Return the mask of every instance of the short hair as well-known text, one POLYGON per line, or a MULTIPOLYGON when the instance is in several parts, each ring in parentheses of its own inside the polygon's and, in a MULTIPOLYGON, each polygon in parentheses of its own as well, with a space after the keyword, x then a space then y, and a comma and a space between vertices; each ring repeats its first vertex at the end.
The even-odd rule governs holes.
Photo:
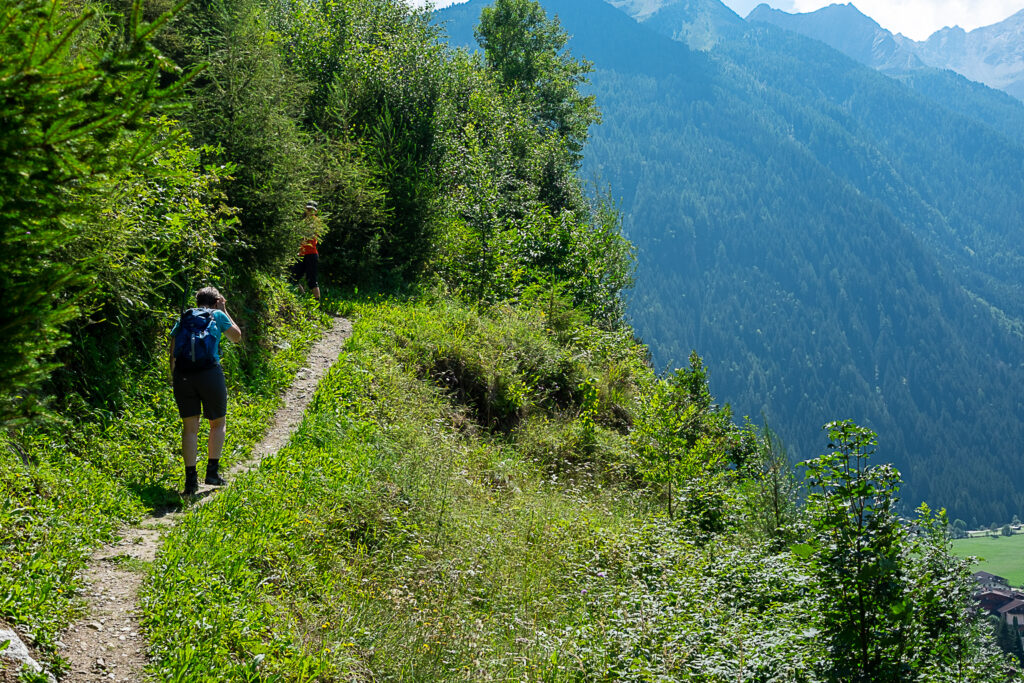
POLYGON ((196 305, 201 308, 208 308, 215 307, 218 303, 221 295, 218 289, 211 286, 200 289, 196 294, 196 305))

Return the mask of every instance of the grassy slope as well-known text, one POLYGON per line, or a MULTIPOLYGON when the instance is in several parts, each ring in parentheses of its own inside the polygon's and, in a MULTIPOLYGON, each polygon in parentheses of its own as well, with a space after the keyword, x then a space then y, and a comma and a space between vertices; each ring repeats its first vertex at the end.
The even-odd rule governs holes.
MULTIPOLYGON (((82 585, 81 568, 96 546, 113 538, 122 525, 138 520, 155 507, 178 504, 183 473, 180 456, 180 423, 173 401, 162 354, 157 354, 157 367, 151 367, 141 375, 124 375, 122 389, 128 397, 124 411, 116 415, 97 411, 91 420, 23 431, 14 437, 30 463, 26 467, 11 442, 0 442, 0 619, 19 625, 34 635, 35 644, 51 653, 58 633, 80 614, 81 604, 73 598, 82 585)), ((246 457, 265 430, 283 389, 289 382, 318 333, 317 314, 309 318, 280 291, 282 311, 289 309, 296 326, 279 325, 271 338, 261 341, 272 353, 260 349, 252 339, 247 350, 227 348, 224 360, 230 385, 229 426, 223 461, 229 464, 246 457), (248 363, 242 371, 242 353, 248 363)))
POLYGON ((952 544, 952 550, 958 556, 967 558, 973 556, 980 559, 974 567, 974 571, 986 571, 1007 578, 1012 586, 1024 586, 1024 535, 985 537, 954 540, 952 544))
POLYGON ((800 613, 799 585, 784 560, 774 567, 752 548, 698 547, 685 530, 662 518, 620 477, 625 449, 615 424, 636 383, 650 377, 632 340, 586 328, 563 334, 547 329, 544 316, 508 309, 487 317, 447 304, 380 303, 363 305, 346 353, 320 386, 301 429, 288 446, 176 529, 153 568, 144 607, 160 680, 343 680, 563 680, 586 677, 639 680, 718 667, 723 680, 734 680, 739 670, 788 659, 814 635, 786 625, 800 613), (783 628, 762 638, 758 625, 767 617, 783 628), (587 406, 580 385, 595 386, 597 399, 587 406), (718 574, 706 571, 710 562, 727 568, 718 574))
POLYGON ((445 342, 474 344, 472 329, 481 322, 465 312, 383 306, 364 308, 348 353, 322 384, 304 426, 288 448, 197 515, 191 524, 173 537, 153 574, 148 621, 164 659, 163 678, 173 680, 209 670, 212 677, 241 678, 263 653, 262 671, 296 679, 372 669, 376 675, 432 678, 479 668, 493 675, 524 660, 537 661, 529 626, 567 616, 580 608, 578 594, 564 589, 592 545, 588 525, 613 526, 615 500, 596 510, 587 495, 567 496, 547 483, 539 468, 482 434, 467 411, 446 403, 438 389, 420 380, 393 355, 405 348, 413 365, 432 364, 440 358, 466 358, 482 348, 442 349, 445 342), (183 634, 177 611, 188 610, 184 625, 195 619, 210 624, 212 633, 183 634))

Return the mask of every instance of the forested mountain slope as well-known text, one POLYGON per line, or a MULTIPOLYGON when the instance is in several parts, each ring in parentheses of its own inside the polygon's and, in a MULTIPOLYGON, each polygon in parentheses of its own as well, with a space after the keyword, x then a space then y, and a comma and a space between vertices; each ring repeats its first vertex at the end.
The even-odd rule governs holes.
MULTIPOLYGON (((1010 517, 1024 505, 1024 477, 1014 474, 1024 430, 1024 408, 1016 390, 1024 376, 1021 227, 1024 150, 993 126, 957 113, 815 41, 765 26, 751 27, 737 38, 722 37, 711 52, 699 53, 659 35, 652 20, 625 30, 625 17, 613 17, 597 1, 561 0, 546 2, 596 66, 592 90, 604 115, 588 146, 588 170, 622 199, 626 230, 639 249, 637 280, 629 308, 639 334, 650 344, 658 367, 680 365, 692 347, 706 357, 715 391, 731 400, 738 413, 775 425, 799 458, 808 455, 822 423, 839 416, 865 420, 881 433, 882 453, 906 473, 904 497, 911 506, 923 499, 979 524, 1010 517), (672 51, 668 62, 687 66, 678 74, 664 75, 664 65, 644 57, 659 50, 672 51), (611 44, 631 58, 605 61, 601 46, 611 44)), ((457 10, 469 18, 483 3, 468 3, 457 10)), ((454 39, 465 35, 442 10, 454 39)))

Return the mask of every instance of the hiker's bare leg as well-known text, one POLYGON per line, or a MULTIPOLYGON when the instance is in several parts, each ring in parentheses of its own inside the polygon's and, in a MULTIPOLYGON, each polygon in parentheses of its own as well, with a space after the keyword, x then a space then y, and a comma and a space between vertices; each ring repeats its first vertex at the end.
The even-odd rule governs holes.
POLYGON ((320 290, 319 286, 312 288, 312 294, 315 299, 318 300, 320 299, 320 290))
POLYGON ((210 431, 208 441, 208 460, 218 460, 221 456, 226 436, 226 416, 219 418, 210 420, 210 431))
POLYGON ((182 430, 182 456, 186 467, 194 467, 197 461, 198 435, 200 423, 200 415, 190 417, 182 418, 183 423, 182 430))

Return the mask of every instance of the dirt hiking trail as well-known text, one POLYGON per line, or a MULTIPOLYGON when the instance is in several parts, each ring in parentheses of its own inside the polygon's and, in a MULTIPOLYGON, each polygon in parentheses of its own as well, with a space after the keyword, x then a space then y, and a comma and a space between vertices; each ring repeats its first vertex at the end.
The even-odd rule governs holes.
MULTIPOLYGON (((203 504, 216 495, 218 489, 204 485, 200 476, 200 490, 195 503, 190 507, 159 511, 123 533, 119 540, 98 550, 90 559, 85 570, 86 585, 82 590, 87 603, 87 614, 82 620, 71 625, 61 639, 60 654, 68 661, 70 668, 60 681, 78 683, 121 681, 136 683, 144 680, 147 641, 139 626, 138 595, 148 564, 154 560, 165 533, 187 515, 192 507, 203 504)), ((286 444, 291 433, 298 427, 319 381, 338 358, 342 345, 352 332, 351 321, 335 317, 332 326, 311 349, 304 365, 283 397, 283 405, 275 414, 270 431, 254 448, 252 458, 235 464, 225 472, 230 486, 234 477, 258 466, 263 457, 274 453, 286 444)))

